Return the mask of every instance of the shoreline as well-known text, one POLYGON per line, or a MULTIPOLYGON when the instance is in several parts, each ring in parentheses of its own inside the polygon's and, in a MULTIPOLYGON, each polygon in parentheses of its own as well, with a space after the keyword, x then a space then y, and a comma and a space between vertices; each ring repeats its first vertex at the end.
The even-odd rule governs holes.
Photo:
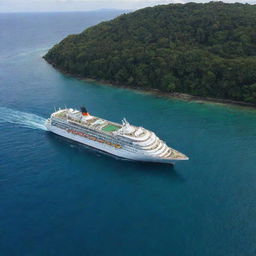
POLYGON ((157 89, 149 88, 133 87, 107 81, 99 79, 91 78, 87 78, 67 72, 61 69, 52 63, 46 60, 43 55, 43 58, 47 63, 51 65, 57 70, 64 74, 82 81, 93 83, 99 83, 104 86, 109 86, 126 89, 138 91, 143 93, 149 93, 157 96, 169 98, 181 100, 189 102, 191 101, 200 103, 212 103, 229 105, 253 108, 256 109, 256 104, 233 100, 226 99, 222 99, 207 97, 197 96, 184 93, 172 92, 174 93, 167 92, 163 92, 157 89))
POLYGON ((230 105, 237 106, 255 108, 256 110, 256 106, 255 104, 232 100, 224 99, 220 99, 208 97, 197 96, 184 93, 172 92, 174 93, 167 92, 163 92, 157 89, 147 89, 139 87, 132 87, 119 84, 112 83, 108 81, 95 79, 91 78, 84 78, 67 73, 64 73, 67 75, 80 80, 92 83, 98 83, 101 85, 106 86, 110 86, 120 88, 127 89, 144 93, 147 93, 161 97, 176 99, 185 101, 189 102, 189 101, 193 102, 204 103, 212 103, 230 105))

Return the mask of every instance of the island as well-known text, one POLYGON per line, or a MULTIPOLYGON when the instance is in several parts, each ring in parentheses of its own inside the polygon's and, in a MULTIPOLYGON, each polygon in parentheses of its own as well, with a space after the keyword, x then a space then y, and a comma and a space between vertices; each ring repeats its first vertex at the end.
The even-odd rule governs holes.
POLYGON ((194 3, 161 5, 146 8, 122 15, 110 21, 104 22, 89 28, 76 35, 70 35, 52 48, 44 57, 53 66, 62 71, 78 77, 104 81, 114 84, 145 90, 157 90, 172 95, 187 94, 197 97, 220 99, 231 101, 238 101, 250 104, 256 104, 256 6, 252 5, 239 3, 229 4, 221 2, 211 2, 207 3, 194 3))

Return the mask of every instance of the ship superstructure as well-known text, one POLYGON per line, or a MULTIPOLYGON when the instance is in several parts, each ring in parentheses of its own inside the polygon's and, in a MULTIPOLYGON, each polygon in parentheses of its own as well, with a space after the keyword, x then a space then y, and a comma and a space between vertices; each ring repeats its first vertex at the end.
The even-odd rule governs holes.
POLYGON ((70 109, 61 109, 51 114, 51 117, 46 122, 46 126, 48 130, 54 133, 105 152, 121 158, 139 161, 169 163, 174 163, 180 160, 188 160, 188 157, 174 149, 169 147, 152 132, 142 127, 138 127, 131 125, 124 119, 122 120, 122 124, 115 123, 101 118, 90 115, 83 106, 80 111, 69 108, 70 109))

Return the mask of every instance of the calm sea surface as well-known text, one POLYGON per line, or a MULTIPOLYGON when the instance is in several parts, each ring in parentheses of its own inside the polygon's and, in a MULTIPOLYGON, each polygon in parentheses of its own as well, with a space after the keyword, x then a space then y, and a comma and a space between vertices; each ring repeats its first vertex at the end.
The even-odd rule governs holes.
POLYGON ((79 81, 61 74, 45 62, 42 57, 50 47, 70 33, 77 33, 89 26, 114 17, 117 13, 100 13, 31 14, 0 14, 0 235, 0 256, 91 255, 136 255, 227 256, 256 255, 256 111, 243 108, 210 104, 192 103, 162 98, 132 91, 79 81), (154 165, 117 160, 90 150, 45 131, 43 123, 53 110, 54 106, 62 107, 66 106, 77 108, 84 104, 92 114, 119 122, 124 116, 133 124, 143 126, 154 131, 170 145, 190 156, 190 161, 180 162, 176 166, 154 165))

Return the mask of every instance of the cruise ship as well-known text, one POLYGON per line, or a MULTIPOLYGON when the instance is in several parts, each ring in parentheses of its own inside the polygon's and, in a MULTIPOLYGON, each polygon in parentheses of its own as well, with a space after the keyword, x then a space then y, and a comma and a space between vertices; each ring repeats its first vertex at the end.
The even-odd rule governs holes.
POLYGON ((115 123, 89 114, 85 107, 81 107, 81 111, 75 110, 71 108, 60 109, 52 114, 45 124, 48 130, 56 134, 72 140, 86 145, 107 153, 124 159, 147 162, 167 163, 172 164, 181 160, 188 160, 189 158, 185 155, 172 148, 167 146, 165 142, 159 139, 154 132, 148 130, 142 127, 138 127, 131 125, 124 119, 122 120, 122 124, 115 123))

